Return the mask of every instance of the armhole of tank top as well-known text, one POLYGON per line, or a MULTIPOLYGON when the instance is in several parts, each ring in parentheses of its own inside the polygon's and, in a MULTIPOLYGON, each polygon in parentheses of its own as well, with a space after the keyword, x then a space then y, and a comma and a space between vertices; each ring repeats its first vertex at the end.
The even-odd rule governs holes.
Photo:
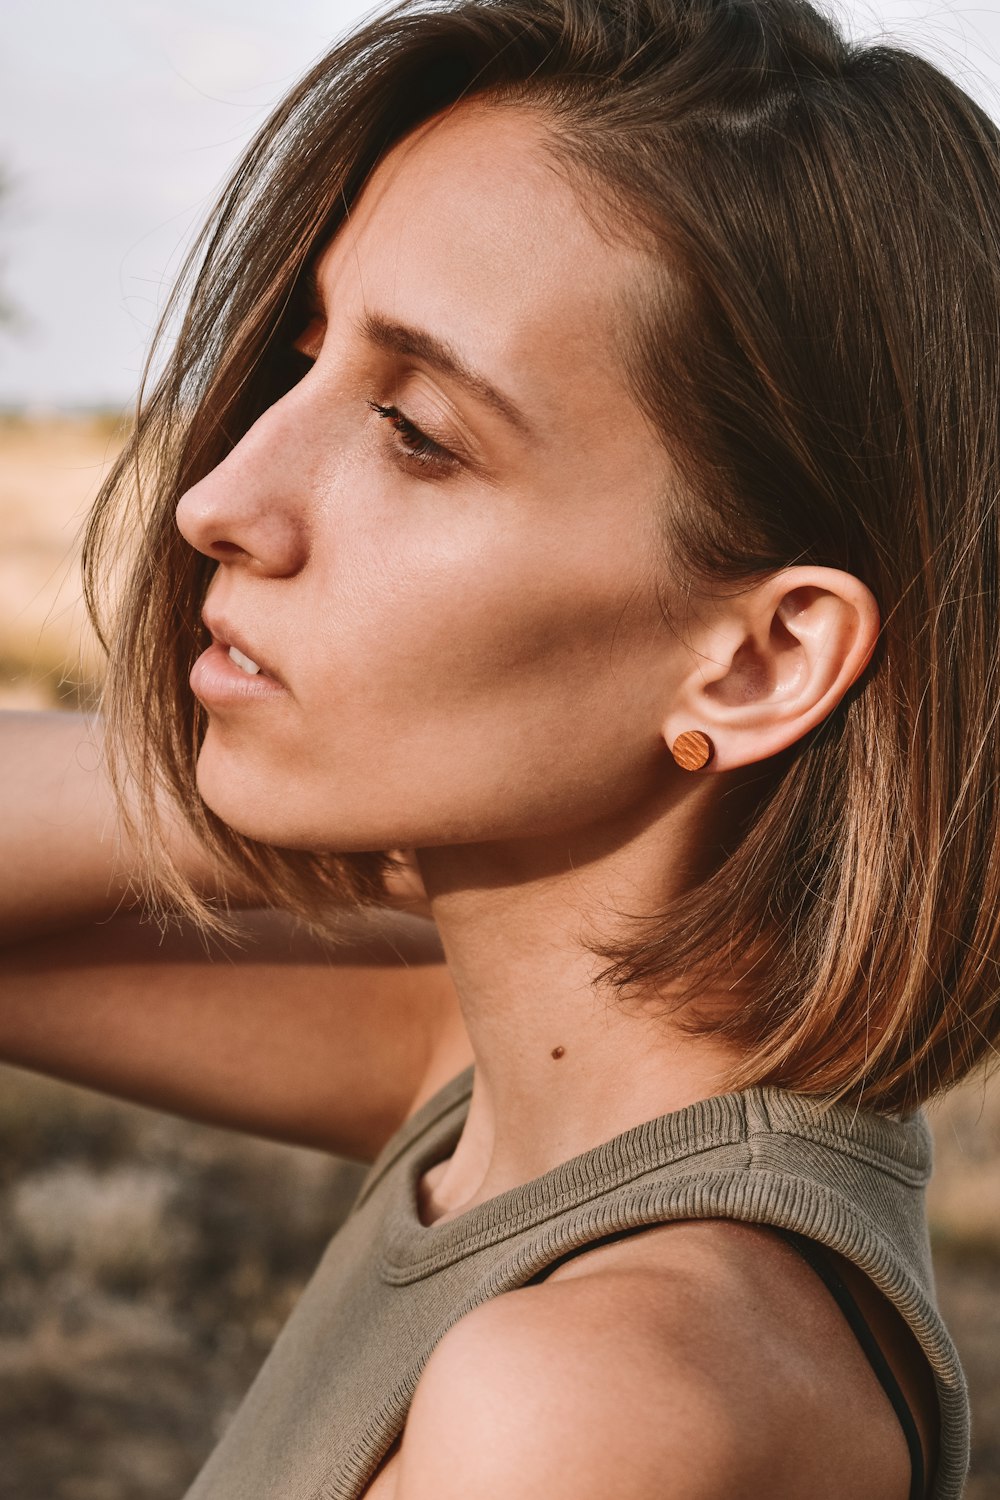
MULTIPOLYGON (((911 1477, 909 1500, 926 1500, 926 1464, 917 1425, 911 1409, 882 1350, 855 1299, 820 1246, 792 1231, 776 1228, 777 1233, 791 1245, 822 1280, 838 1305, 889 1400, 902 1429, 910 1457, 911 1477)), ((582 1253, 656 1227, 653 1223, 631 1226, 588 1241, 567 1251, 543 1267, 525 1285, 538 1285, 559 1267, 582 1253)))
POLYGON ((838 1305, 894 1410, 905 1438, 911 1462, 911 1480, 909 1500, 926 1500, 926 1462, 915 1418, 883 1351, 857 1302, 821 1245, 792 1231, 777 1228, 778 1233, 792 1246, 821 1279, 838 1305))

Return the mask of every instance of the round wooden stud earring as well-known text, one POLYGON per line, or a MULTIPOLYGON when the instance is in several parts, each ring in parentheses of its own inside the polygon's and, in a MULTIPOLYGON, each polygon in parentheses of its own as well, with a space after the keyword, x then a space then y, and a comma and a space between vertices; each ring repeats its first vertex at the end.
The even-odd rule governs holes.
POLYGON ((699 730, 691 730, 683 733, 672 743, 671 752, 677 764, 684 770, 693 771, 703 768, 711 759, 714 753, 714 747, 709 737, 699 730))

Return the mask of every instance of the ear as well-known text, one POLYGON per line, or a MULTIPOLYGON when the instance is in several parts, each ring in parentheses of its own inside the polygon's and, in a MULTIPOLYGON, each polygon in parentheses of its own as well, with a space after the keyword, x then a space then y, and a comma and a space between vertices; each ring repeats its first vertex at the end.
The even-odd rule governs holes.
POLYGON ((690 623, 684 635, 692 653, 691 669, 680 685, 663 731, 668 746, 686 730, 702 730, 713 741, 714 755, 705 770, 728 770, 762 761, 789 747, 822 721, 833 710, 865 668, 875 650, 880 628, 879 607, 869 588, 848 572, 823 567, 798 567, 783 570, 743 593, 714 600, 710 615, 690 623))

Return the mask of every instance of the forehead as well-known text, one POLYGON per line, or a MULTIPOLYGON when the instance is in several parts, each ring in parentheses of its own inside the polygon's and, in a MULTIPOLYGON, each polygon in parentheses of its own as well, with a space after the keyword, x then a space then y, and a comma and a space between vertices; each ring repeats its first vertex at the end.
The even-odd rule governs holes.
POLYGON ((576 382, 597 381, 604 390, 620 380, 615 344, 624 298, 640 270, 640 253, 601 237, 547 147, 548 129, 540 115, 527 109, 470 103, 433 118, 399 143, 380 162, 341 229, 320 260, 318 272, 329 305, 354 306, 424 328, 459 348, 467 359, 527 398, 542 401, 554 378, 562 389, 570 369, 576 382))

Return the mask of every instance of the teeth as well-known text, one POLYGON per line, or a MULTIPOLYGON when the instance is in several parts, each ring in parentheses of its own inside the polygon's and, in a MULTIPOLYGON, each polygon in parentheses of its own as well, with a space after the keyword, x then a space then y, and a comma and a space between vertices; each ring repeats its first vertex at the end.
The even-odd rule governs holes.
POLYGON ((233 662, 242 670, 249 675, 254 675, 260 673, 260 666, 233 646, 230 646, 228 654, 233 662))

